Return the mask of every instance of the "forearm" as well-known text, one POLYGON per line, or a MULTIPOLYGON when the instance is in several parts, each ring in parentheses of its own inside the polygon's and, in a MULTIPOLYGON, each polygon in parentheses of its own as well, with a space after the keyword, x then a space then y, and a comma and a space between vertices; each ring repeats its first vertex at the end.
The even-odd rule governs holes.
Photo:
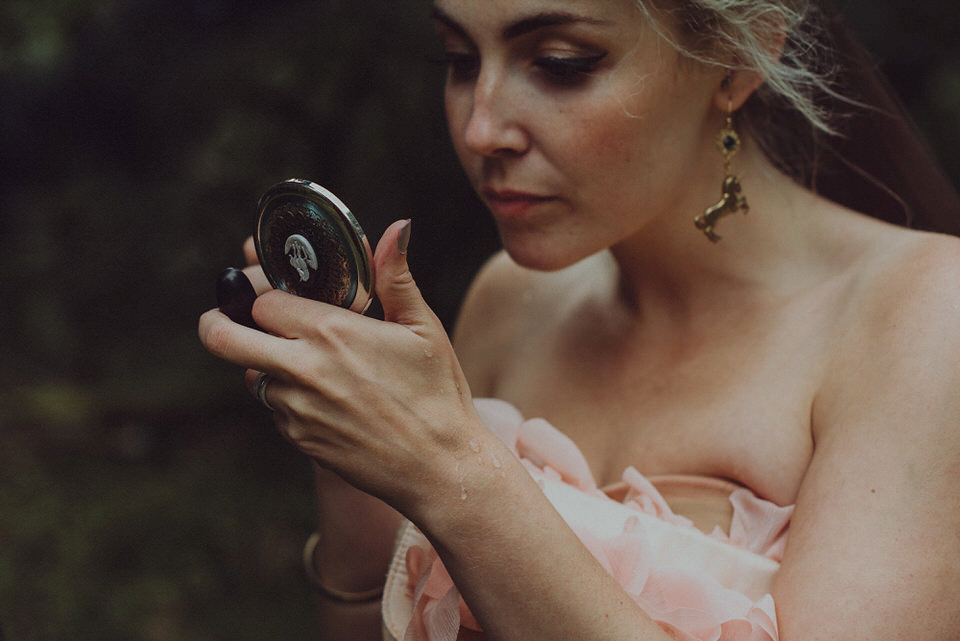
POLYGON ((380 600, 358 604, 347 604, 330 601, 318 595, 316 608, 319 636, 322 641, 382 641, 382 622, 380 600))
MULTIPOLYGON (((315 478, 318 513, 318 532, 320 540, 311 560, 321 583, 331 590, 356 593, 367 592, 384 584, 400 519, 397 512, 379 500, 350 486, 327 470, 315 466, 315 478)), ((319 626, 324 641, 373 641, 381 638, 380 600, 376 597, 365 602, 344 603, 323 594, 322 590, 317 591, 317 613, 319 626)))
POLYGON ((574 638, 589 641, 609 640, 664 641, 670 637, 635 604, 619 584, 602 568, 552 506, 524 467, 504 449, 486 456, 467 457, 461 462, 462 488, 457 484, 443 510, 431 507, 421 527, 435 546, 457 587, 489 638, 499 641, 574 638), (495 458, 503 464, 498 467, 489 463, 495 458))
POLYGON ((351 487, 330 471, 315 466, 315 476, 320 542, 314 556, 315 565, 325 584, 343 591, 363 591, 383 583, 388 568, 401 518, 397 512, 375 497, 351 487))

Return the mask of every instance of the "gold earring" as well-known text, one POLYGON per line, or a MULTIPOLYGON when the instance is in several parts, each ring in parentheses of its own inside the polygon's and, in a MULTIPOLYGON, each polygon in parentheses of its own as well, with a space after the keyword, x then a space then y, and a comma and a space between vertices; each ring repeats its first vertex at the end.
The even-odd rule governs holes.
POLYGON ((703 214, 696 216, 694 220, 696 227, 702 231, 712 242, 718 242, 721 238, 715 231, 716 224, 722 217, 742 210, 745 215, 750 210, 745 196, 741 195, 742 188, 738 176, 731 174, 730 165, 731 158, 739 151, 741 144, 739 136, 733 126, 732 113, 732 105, 728 100, 728 106, 725 125, 717 137, 717 147, 723 156, 725 177, 722 184, 720 201, 706 209, 703 214))

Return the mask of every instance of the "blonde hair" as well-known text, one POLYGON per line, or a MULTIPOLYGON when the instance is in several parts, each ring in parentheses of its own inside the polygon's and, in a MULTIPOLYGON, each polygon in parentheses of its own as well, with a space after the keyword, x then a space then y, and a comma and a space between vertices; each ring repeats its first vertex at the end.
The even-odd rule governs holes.
POLYGON ((870 56, 829 0, 634 0, 656 30, 684 56, 704 64, 759 73, 765 81, 736 115, 772 162, 795 179, 836 202, 889 222, 960 235, 960 198, 917 133, 907 113, 870 56))
POLYGON ((685 56, 709 65, 718 65, 733 71, 747 70, 759 73, 766 81, 757 93, 756 100, 765 103, 787 104, 816 130, 828 134, 837 133, 828 112, 818 100, 818 96, 839 97, 831 84, 834 71, 828 47, 824 47, 816 6, 809 0, 648 0, 637 0, 637 4, 661 35, 685 56))

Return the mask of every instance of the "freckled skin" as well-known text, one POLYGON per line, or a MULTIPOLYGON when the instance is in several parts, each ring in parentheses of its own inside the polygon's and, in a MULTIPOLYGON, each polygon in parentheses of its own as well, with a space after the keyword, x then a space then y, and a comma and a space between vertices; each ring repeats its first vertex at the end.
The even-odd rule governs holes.
MULTIPOLYGON (((452 66, 447 99, 454 144, 478 190, 494 211, 507 250, 520 265, 561 271, 537 274, 500 255, 486 266, 466 298, 455 355, 442 326, 419 295, 402 258, 400 221, 387 229, 375 255, 384 322, 277 292, 262 293, 252 311, 264 333, 237 326, 216 311, 201 318, 200 337, 214 354, 246 367, 273 377, 268 394, 279 430, 316 462, 320 536, 315 562, 327 585, 357 592, 383 581, 401 512, 429 538, 490 639, 534 641, 563 638, 664 640, 668 635, 632 602, 571 531, 523 466, 481 421, 470 396, 494 396, 564 429, 605 483, 631 464, 645 474, 689 473, 733 479, 782 505, 796 503, 788 545, 773 591, 783 641, 814 639, 938 641, 957 638, 956 606, 960 601, 960 504, 957 493, 960 337, 955 330, 960 264, 958 241, 897 229, 818 198, 778 172, 747 139, 736 164, 756 215, 724 219, 724 243, 711 246, 693 226, 693 217, 714 201, 723 163, 712 146, 729 104, 736 108, 756 86, 747 74, 736 74, 739 97, 728 101, 721 71, 682 64, 644 28, 632 0, 436 0, 451 21, 438 25, 452 66), (587 16, 577 24, 504 35, 542 12, 569 10, 587 16)), ((355 608, 325 602, 320 608, 325 639, 381 639, 379 609, 365 610, 361 634, 355 608)))
POLYGON ((501 3, 520 13, 516 4, 536 6, 536 2, 493 1, 482 5, 461 0, 448 0, 437 4, 472 28, 465 36, 440 26, 447 50, 476 52, 482 62, 474 78, 447 83, 446 105, 453 144, 472 183, 479 192, 489 183, 558 198, 523 218, 496 218, 505 247, 518 264, 544 270, 563 267, 635 233, 656 218, 694 210, 715 196, 705 197, 686 187, 717 180, 719 172, 714 152, 703 145, 709 137, 689 123, 709 121, 710 93, 702 89, 715 81, 713 71, 681 63, 677 53, 656 36, 639 11, 623 11, 622 2, 595 1, 578 3, 585 13, 617 21, 618 28, 591 39, 589 51, 602 50, 606 56, 582 83, 565 87, 551 86, 536 75, 532 61, 540 50, 578 51, 577 38, 589 38, 596 32, 588 26, 578 26, 506 43, 491 38, 484 24, 496 21, 501 3), (699 173, 711 177, 707 182, 696 179, 699 173), (680 202, 690 195, 693 205, 680 202))

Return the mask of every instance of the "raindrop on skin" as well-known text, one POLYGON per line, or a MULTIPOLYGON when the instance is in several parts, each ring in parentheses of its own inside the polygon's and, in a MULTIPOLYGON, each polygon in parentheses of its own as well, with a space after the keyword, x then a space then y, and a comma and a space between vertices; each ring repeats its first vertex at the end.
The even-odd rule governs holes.
POLYGON ((460 463, 458 460, 456 468, 460 485, 461 492, 460 497, 462 501, 465 501, 468 497, 467 491, 465 487, 464 480, 464 474, 460 463))
POLYGON ((496 470, 500 478, 505 478, 505 472, 502 468, 502 463, 496 455, 493 455, 491 458, 494 469, 496 470))
POLYGON ((481 453, 481 446, 480 442, 476 439, 471 439, 468 443, 469 447, 477 456, 476 457, 477 464, 480 466, 484 466, 484 461, 483 457, 481 453))

